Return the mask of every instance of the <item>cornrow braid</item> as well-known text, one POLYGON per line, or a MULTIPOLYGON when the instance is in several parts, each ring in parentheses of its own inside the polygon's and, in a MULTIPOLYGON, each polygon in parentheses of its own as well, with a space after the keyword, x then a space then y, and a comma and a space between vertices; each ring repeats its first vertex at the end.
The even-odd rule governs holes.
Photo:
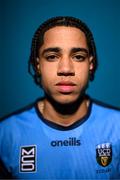
POLYGON ((84 32, 84 33, 86 37, 89 50, 89 54, 93 56, 93 69, 91 73, 90 71, 90 78, 91 82, 94 78, 94 75, 98 65, 97 58, 96 48, 94 40, 92 33, 85 23, 83 22, 79 19, 73 17, 65 16, 57 16, 59 17, 54 17, 49 19, 39 26, 39 27, 36 31, 34 35, 32 40, 31 51, 30 58, 29 56, 28 69, 29 73, 32 75, 36 83, 36 84, 40 85, 41 80, 40 75, 38 72, 37 67, 37 63, 38 65, 37 59, 39 52, 40 47, 43 45, 44 37, 45 32, 50 29, 57 26, 62 26, 75 27, 79 29, 84 32))

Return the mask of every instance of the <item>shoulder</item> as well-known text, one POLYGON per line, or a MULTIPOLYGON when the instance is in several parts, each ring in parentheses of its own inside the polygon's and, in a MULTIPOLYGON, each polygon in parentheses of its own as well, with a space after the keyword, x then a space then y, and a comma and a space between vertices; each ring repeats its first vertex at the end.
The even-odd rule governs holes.
POLYGON ((14 125, 21 123, 19 122, 26 121, 28 119, 30 119, 28 118, 34 115, 32 114, 35 114, 34 109, 34 103, 31 104, 25 107, 10 114, 0 119, 0 128, 2 127, 3 129, 4 125, 6 127, 7 125, 12 126, 16 126, 14 125))
POLYGON ((89 124, 93 127, 93 131, 96 132, 97 135, 96 136, 100 141, 104 141, 113 142, 114 145, 116 146, 118 143, 120 148, 120 112, 119 108, 118 108, 111 106, 105 104, 97 101, 92 101, 91 114, 91 124, 89 124))
POLYGON ((120 124, 120 109, 116 107, 111 106, 107 104, 100 102, 101 101, 92 100, 92 112, 93 112, 95 116, 100 117, 103 121, 104 119, 107 120, 107 119, 115 122, 115 120, 119 122, 120 124))
POLYGON ((6 148, 6 149, 12 146, 14 146, 14 143, 11 144, 11 142, 15 142, 18 143, 22 142, 24 138, 25 138, 30 135, 27 135, 27 130, 29 133, 33 127, 36 121, 34 121, 36 117, 36 112, 34 106, 27 106, 29 107, 25 108, 13 113, 5 118, 1 119, 0 124, 0 147, 6 148))

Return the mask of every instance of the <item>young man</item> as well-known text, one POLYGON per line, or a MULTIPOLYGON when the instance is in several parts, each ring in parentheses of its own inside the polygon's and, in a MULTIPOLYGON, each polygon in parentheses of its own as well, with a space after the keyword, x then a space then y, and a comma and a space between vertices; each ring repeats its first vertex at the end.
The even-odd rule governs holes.
POLYGON ((55 17, 57 18, 52 18, 42 24, 36 32, 33 38, 30 58, 29 63, 29 70, 34 78, 36 83, 44 89, 45 97, 37 101, 34 105, 23 111, 15 114, 1 121, 0 126, 0 154, 1 164, 0 175, 2 179, 6 178, 25 179, 120 179, 120 112, 97 104, 87 96, 85 92, 88 85, 89 81, 94 79, 94 74, 97 67, 97 58, 94 40, 92 34, 86 25, 81 20, 71 17, 55 17))

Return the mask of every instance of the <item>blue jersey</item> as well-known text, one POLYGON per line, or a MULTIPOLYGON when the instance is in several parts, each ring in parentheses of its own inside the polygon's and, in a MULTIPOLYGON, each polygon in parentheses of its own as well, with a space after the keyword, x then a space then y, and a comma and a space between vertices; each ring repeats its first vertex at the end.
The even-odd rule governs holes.
POLYGON ((12 116, 0 122, 0 161, 1 165, 0 172, 0 177, 3 178, 8 176, 12 178, 19 179, 88 179, 120 179, 120 111, 114 110, 97 104, 91 101, 91 103, 87 115, 81 119, 77 121, 72 125, 68 127, 64 127, 51 122, 43 118, 38 109, 36 105, 30 108, 12 116))

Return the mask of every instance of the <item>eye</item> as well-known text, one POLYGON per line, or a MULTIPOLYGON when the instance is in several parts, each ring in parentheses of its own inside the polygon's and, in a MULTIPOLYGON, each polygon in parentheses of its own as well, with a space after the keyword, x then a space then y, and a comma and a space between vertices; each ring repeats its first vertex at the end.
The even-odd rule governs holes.
POLYGON ((84 61, 86 58, 86 56, 80 55, 74 55, 72 58, 76 61, 84 61))
POLYGON ((47 55, 45 58, 49 61, 56 61, 58 58, 58 56, 56 55, 47 55))

